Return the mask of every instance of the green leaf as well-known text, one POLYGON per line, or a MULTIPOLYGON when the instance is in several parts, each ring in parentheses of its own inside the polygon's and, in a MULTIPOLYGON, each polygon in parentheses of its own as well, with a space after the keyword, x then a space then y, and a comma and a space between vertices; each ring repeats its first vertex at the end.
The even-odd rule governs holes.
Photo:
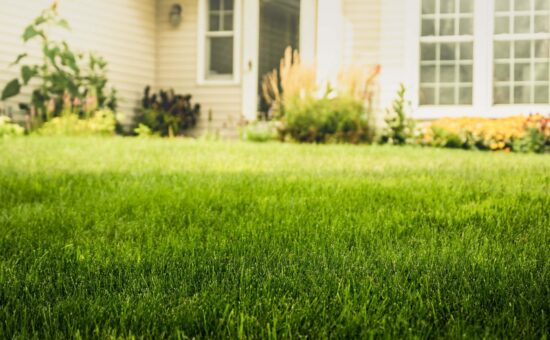
POLYGON ((70 26, 67 20, 63 19, 60 19, 57 23, 58 26, 67 30, 70 30, 70 26))
POLYGON ((21 71, 21 75, 23 80, 23 84, 26 85, 27 85, 31 78, 32 79, 38 73, 36 67, 30 67, 26 65, 22 67, 21 71))
POLYGON ((34 22, 34 26, 35 25, 37 26, 42 24, 46 22, 47 20, 45 16, 44 15, 40 15, 42 16, 37 17, 34 22))
POLYGON ((32 39, 37 36, 41 35, 41 32, 36 30, 34 25, 31 25, 26 28, 22 37, 24 41, 25 42, 26 42, 32 39))
POLYGON ((21 86, 18 79, 13 79, 13 80, 9 82, 3 90, 1 99, 4 100, 15 96, 19 94, 20 92, 21 86))
POLYGON ((28 55, 27 53, 23 53, 23 54, 18 55, 16 59, 10 66, 12 66, 17 64, 28 55))

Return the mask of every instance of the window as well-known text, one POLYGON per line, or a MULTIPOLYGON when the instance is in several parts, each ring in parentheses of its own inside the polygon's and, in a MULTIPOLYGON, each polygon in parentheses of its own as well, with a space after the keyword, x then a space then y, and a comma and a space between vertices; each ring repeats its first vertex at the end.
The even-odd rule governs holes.
POLYGON ((548 104, 550 99, 550 0, 495 0, 494 12, 493 83, 493 104, 548 104))
POLYGON ((238 17, 238 8, 239 0, 201 0, 199 8, 199 14, 201 17, 200 28, 202 37, 199 46, 199 82, 204 81, 235 81, 238 57, 237 39, 238 17))
POLYGON ((419 101, 420 105, 471 105, 473 100, 473 76, 474 68, 473 61, 474 39, 474 0, 422 0, 420 51, 420 96, 419 101))
POLYGON ((435 116, 444 110, 446 115, 482 114, 496 116, 506 114, 526 113, 546 109, 550 104, 550 0, 415 0, 415 6, 420 16, 415 31, 419 41, 414 43, 419 62, 415 66, 415 81, 418 88, 418 105, 422 116, 435 116))

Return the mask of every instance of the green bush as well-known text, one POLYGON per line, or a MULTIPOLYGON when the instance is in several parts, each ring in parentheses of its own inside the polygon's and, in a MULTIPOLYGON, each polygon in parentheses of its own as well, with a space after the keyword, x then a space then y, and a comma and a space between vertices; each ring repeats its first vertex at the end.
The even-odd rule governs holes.
POLYGON ((76 113, 68 113, 58 117, 56 117, 45 123, 41 128, 37 130, 37 134, 51 136, 63 135, 64 136, 106 135, 111 135, 115 134, 116 120, 115 114, 111 111, 106 109, 95 112, 91 117, 84 119, 80 118, 76 113))
POLYGON ((196 125, 200 114, 200 105, 191 103, 192 95, 177 95, 173 90, 167 91, 162 90, 158 93, 151 93, 151 89, 148 85, 144 91, 144 95, 142 101, 142 107, 135 118, 135 122, 138 127, 141 125, 149 128, 152 133, 164 136, 173 136, 182 135, 184 131, 188 130, 196 125))
POLYGON ((25 134, 24 133, 24 129, 20 126, 14 123, 12 123, 11 119, 9 117, 0 115, 0 139, 4 138, 17 136, 25 134))
POLYGON ((277 127, 278 123, 273 121, 257 121, 248 124, 242 128, 241 133, 241 139, 246 141, 259 142, 264 142, 273 141, 278 139, 278 129, 277 127))
POLYGON ((295 141, 307 143, 340 143, 344 142, 353 143, 369 142, 371 135, 369 125, 369 116, 362 101, 353 97, 340 95, 332 98, 326 96, 322 98, 318 99, 312 97, 302 98, 298 96, 286 102, 284 114, 282 131, 283 135, 288 136, 295 141))

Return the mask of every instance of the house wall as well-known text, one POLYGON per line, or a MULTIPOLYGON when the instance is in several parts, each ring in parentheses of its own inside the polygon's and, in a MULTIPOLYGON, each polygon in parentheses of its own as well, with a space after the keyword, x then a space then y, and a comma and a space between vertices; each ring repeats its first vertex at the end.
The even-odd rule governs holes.
POLYGON ((407 32, 407 26, 410 19, 407 15, 408 0, 343 0, 344 36, 343 60, 345 65, 360 65, 371 66, 375 64, 380 64, 382 68, 379 80, 378 106, 381 111, 388 107, 394 98, 400 83, 411 81, 408 72, 409 68, 408 64, 412 58, 407 56, 409 49, 407 39, 411 36, 407 32))
MULTIPOLYGON (((81 51, 92 50, 105 57, 109 64, 109 79, 119 92, 119 111, 131 115, 141 98, 142 91, 145 85, 155 83, 155 0, 77 0, 65 1, 61 0, 59 7, 61 15, 67 19, 71 26, 71 32, 58 32, 59 36, 64 36, 72 47, 81 51)), ((45 8, 51 4, 53 0, 0 0, 0 87, 18 75, 19 67, 8 67, 22 51, 28 51, 30 56, 29 60, 39 61, 40 53, 37 45, 29 44, 25 46, 20 39, 25 27, 45 8)), ((28 99, 29 89, 25 89, 22 95, 4 105, 15 111, 18 102, 28 99)))
POLYGON ((380 62, 380 46, 381 18, 382 0, 343 0, 342 10, 343 12, 343 23, 344 45, 343 56, 344 65, 354 64, 357 65, 372 65, 380 62))
MULTIPOLYGON (((235 137, 237 131, 236 127, 241 119, 242 111, 242 84, 219 85, 205 84, 198 84, 197 78, 198 54, 198 0, 158 0, 157 5, 157 69, 156 74, 157 84, 164 88, 172 88, 181 93, 189 93, 193 95, 193 100, 201 104, 202 108, 202 115, 195 133, 201 134, 207 131, 214 134, 218 134, 222 137, 235 137), (170 6, 178 2, 183 7, 183 19, 179 27, 173 27, 169 21, 170 6)), ((238 68, 235 72, 242 72, 238 68)))

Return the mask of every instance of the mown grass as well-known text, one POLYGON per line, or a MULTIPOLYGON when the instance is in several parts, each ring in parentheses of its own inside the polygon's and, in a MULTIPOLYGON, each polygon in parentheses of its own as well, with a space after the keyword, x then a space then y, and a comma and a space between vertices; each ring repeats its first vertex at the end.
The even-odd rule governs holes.
POLYGON ((231 144, 173 140, 28 138, 0 141, 0 338, 211 337, 289 338, 368 337, 501 337, 544 338, 550 334, 550 156, 498 154, 412 148, 231 144))

